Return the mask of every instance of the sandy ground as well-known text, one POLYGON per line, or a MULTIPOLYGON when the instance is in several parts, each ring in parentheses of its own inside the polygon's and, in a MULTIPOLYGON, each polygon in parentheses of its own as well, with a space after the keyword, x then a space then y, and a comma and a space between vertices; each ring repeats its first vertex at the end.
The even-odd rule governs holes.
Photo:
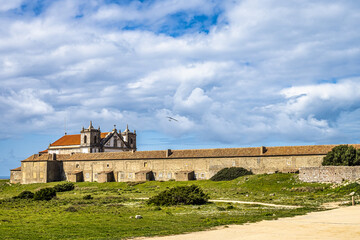
POLYGON ((232 225, 214 230, 171 236, 148 238, 142 238, 140 239, 155 240, 188 240, 192 239, 199 240, 223 240, 221 239, 232 240, 242 239, 251 240, 285 240, 302 239, 321 240, 342 239, 351 240, 360 239, 360 205, 357 206, 345 207, 327 211, 310 213, 306 215, 289 218, 284 218, 272 221, 263 221, 256 223, 241 225, 232 225))

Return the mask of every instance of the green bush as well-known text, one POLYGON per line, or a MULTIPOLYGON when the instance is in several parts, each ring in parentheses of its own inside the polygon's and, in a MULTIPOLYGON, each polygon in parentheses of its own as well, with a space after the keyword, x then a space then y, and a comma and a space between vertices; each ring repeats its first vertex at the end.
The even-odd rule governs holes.
POLYGON ((22 192, 17 196, 13 198, 26 199, 30 199, 34 198, 34 193, 33 193, 30 191, 24 191, 22 192))
POLYGON ((35 192, 34 196, 34 200, 50 200, 54 197, 56 196, 56 192, 54 188, 44 188, 42 189, 38 190, 40 191, 35 192))
POLYGON ((209 197, 209 196, 202 191, 202 189, 195 185, 190 185, 192 186, 180 186, 169 189, 161 192, 157 195, 149 199, 147 203, 150 204, 148 205, 153 204, 158 206, 185 205, 199 205, 204 204, 208 201, 209 197))
POLYGON ((64 210, 67 212, 77 212, 78 211, 75 207, 71 206, 67 208, 64 210))
POLYGON ((241 167, 232 167, 228 168, 225 168, 216 173, 213 177, 210 178, 210 180, 215 181, 226 181, 235 179, 241 176, 250 175, 254 174, 253 173, 241 167))
POLYGON ((66 183, 62 184, 59 184, 54 186, 55 191, 57 192, 61 192, 70 191, 74 189, 75 187, 73 183, 66 183))
POLYGON ((322 165, 325 166, 353 166, 360 165, 360 150, 356 150, 353 146, 344 145, 340 145, 335 147, 329 152, 327 154, 323 159, 322 165))
POLYGON ((84 200, 90 200, 94 198, 90 195, 86 195, 84 196, 83 197, 84 200))

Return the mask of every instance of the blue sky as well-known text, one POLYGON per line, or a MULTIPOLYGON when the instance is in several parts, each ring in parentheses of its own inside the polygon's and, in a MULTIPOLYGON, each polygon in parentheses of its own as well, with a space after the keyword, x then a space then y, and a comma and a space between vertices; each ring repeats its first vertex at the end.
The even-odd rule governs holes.
POLYGON ((261 146, 360 143, 360 33, 358 29, 360 6, 359 1, 281 1, 277 0, 209 1, 202 0, 134 1, 81 0, 55 1, 0 0, 0 175, 9 175, 9 169, 19 166, 22 159, 47 148, 48 144, 63 135, 65 118, 68 133, 76 134, 91 120, 104 131, 110 131, 115 123, 122 131, 129 123, 129 128, 138 130, 138 150, 261 146), (167 116, 175 117, 178 121, 168 121, 167 116))

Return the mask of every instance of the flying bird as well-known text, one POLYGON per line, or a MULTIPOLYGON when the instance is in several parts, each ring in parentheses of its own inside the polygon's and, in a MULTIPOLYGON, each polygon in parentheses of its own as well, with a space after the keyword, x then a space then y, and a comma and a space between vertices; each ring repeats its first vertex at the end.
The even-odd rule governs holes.
POLYGON ((169 116, 167 116, 168 120, 171 121, 173 120, 174 121, 178 122, 178 120, 169 116))

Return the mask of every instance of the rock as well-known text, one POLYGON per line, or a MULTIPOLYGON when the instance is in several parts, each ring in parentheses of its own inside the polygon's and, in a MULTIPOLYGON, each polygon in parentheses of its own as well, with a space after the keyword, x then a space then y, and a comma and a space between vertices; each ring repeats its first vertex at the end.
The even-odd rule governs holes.
POLYGON ((144 218, 140 215, 136 215, 135 218, 137 219, 141 219, 144 218))
POLYGON ((275 196, 275 193, 270 193, 272 194, 268 194, 271 196, 275 196))
POLYGON ((132 216, 128 217, 131 219, 134 217, 132 216))

